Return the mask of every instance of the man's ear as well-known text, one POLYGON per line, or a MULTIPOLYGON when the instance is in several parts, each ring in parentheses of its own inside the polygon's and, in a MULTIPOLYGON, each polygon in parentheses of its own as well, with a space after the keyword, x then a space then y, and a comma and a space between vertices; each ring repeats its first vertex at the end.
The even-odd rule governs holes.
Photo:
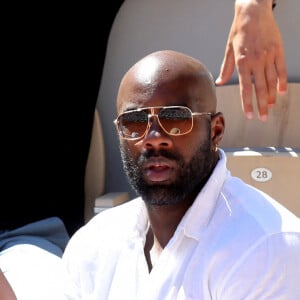
POLYGON ((212 116, 211 123, 211 132, 212 142, 216 147, 219 143, 220 145, 221 140, 222 140, 225 129, 225 122, 223 114, 220 111, 212 116))

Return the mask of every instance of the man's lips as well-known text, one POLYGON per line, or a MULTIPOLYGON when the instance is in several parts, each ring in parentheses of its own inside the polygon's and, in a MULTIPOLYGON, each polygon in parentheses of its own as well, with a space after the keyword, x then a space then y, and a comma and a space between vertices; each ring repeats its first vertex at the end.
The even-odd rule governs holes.
POLYGON ((170 178, 175 167, 175 162, 172 160, 167 159, 163 157, 151 157, 145 161, 144 168, 143 166, 144 171, 144 175, 147 181, 158 182, 167 181, 165 180, 171 179, 170 178))

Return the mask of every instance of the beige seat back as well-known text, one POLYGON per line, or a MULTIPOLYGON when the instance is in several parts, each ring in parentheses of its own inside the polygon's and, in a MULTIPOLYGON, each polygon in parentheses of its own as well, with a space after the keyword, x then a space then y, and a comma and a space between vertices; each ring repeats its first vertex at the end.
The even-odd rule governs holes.
MULTIPOLYGON (((217 87, 218 106, 217 110, 223 112, 225 116, 226 124, 225 134, 222 142, 219 146, 232 148, 233 147, 289 147, 300 148, 300 121, 299 117, 300 111, 300 83, 289 83, 288 88, 288 93, 277 97, 277 102, 275 106, 271 111, 268 122, 264 123, 258 120, 255 115, 255 120, 246 120, 241 111, 241 103, 239 89, 239 85, 230 85, 217 87)), ((254 97, 254 104, 256 102, 254 97)), ((257 111, 255 106, 255 113, 257 111)))
POLYGON ((129 200, 129 196, 128 192, 123 192, 116 191, 108 193, 105 193, 105 149, 102 126, 98 110, 96 109, 95 111, 89 153, 86 167, 85 178, 85 208, 84 210, 85 222, 88 222, 95 214, 111 207, 119 205, 129 200))
POLYGON ((102 126, 97 108, 94 114, 94 119, 89 153, 86 167, 85 180, 85 221, 88 221, 94 214, 94 209, 95 201, 96 197, 104 193, 105 175, 105 151, 103 135, 102 130, 102 126))
POLYGON ((300 217, 300 197, 299 190, 300 164, 300 149, 287 148, 276 148, 272 147, 266 148, 257 148, 234 149, 226 149, 227 159, 227 165, 233 175, 237 176, 253 186, 265 192, 277 200, 286 207, 300 217))
POLYGON ((226 152, 228 159, 228 167, 231 171, 232 175, 238 176, 248 183, 258 188, 272 196, 300 217, 300 196, 298 189, 300 174, 300 118, 299 120, 300 106, 299 96, 300 94, 300 83, 290 83, 288 89, 288 95, 278 96, 277 100, 277 104, 271 112, 269 120, 266 124, 256 120, 246 121, 240 111, 240 105, 239 85, 234 85, 226 86, 217 88, 218 104, 218 111, 223 111, 225 118, 225 134, 222 142, 220 145, 226 152))

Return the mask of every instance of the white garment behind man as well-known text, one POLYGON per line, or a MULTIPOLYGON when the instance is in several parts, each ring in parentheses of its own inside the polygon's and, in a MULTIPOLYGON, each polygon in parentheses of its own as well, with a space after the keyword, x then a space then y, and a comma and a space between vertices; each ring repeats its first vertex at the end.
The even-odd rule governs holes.
POLYGON ((298 281, 300 277, 300 220, 267 195, 246 184, 236 177, 232 177, 226 167, 225 153, 220 148, 219 152, 221 157, 212 175, 180 223, 174 235, 163 251, 149 274, 144 252, 146 234, 149 226, 144 202, 139 198, 117 207, 105 211, 95 217, 75 234, 68 245, 63 257, 69 276, 66 283, 68 299, 128 300, 207 299, 233 300, 248 299, 262 300, 269 299, 300 299, 300 287, 298 281))
POLYGON ((12 287, 18 300, 58 300, 63 299, 63 271, 61 258, 54 254, 37 246, 29 244, 20 244, 11 247, 0 253, 0 263, 2 271, 12 287))
POLYGON ((55 217, 51 217, 34 222, 12 230, 4 230, 0 231, 0 267, 15 293, 18 300, 60 300, 62 296, 62 271, 61 256, 69 239, 69 235, 61 219, 55 217))

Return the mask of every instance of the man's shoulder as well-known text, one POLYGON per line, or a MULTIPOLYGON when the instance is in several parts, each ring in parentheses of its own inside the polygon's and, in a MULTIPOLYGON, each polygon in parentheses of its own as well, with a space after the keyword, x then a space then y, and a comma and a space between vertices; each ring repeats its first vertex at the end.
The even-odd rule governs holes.
POLYGON ((94 255, 98 255, 99 249, 108 248, 109 246, 116 247, 122 245, 129 240, 135 235, 145 230, 147 222, 145 216, 143 202, 141 199, 137 198, 115 207, 107 209, 93 217, 89 222, 78 230, 71 238, 69 242, 64 256, 70 256, 69 253, 76 249, 75 253, 82 252, 84 257, 87 253, 94 255))
POLYGON ((230 176, 223 188, 223 196, 227 199, 227 204, 230 208, 233 215, 243 224, 249 222, 249 227, 259 229, 257 230, 266 234, 270 234, 282 232, 300 232, 300 219, 292 212, 285 207, 279 200, 274 198, 270 195, 259 189, 245 182, 241 178, 230 176))

